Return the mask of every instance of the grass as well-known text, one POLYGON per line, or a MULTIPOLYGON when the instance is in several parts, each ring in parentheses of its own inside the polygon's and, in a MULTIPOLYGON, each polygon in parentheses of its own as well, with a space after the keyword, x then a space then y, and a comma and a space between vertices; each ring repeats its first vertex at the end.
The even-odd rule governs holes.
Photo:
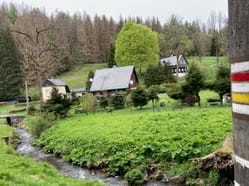
POLYGON ((115 111, 112 113, 98 113, 94 115, 75 115, 63 120, 58 121, 55 125, 44 133, 35 143, 44 147, 46 151, 55 153, 62 156, 65 159, 81 166, 86 166, 89 161, 93 162, 94 166, 101 167, 105 167, 108 173, 112 175, 118 174, 122 175, 134 169, 140 169, 142 172, 150 164, 156 163, 161 164, 169 163, 167 169, 165 170, 167 174, 183 174, 189 166, 181 166, 181 164, 189 164, 188 160, 192 158, 206 155, 219 148, 225 137, 231 135, 232 130, 231 123, 231 113, 229 107, 215 107, 205 108, 191 107, 175 110, 167 110, 153 113, 151 109, 140 110, 134 109, 131 113, 129 109, 115 111), (181 169, 174 170, 175 165, 179 165, 181 169))
MULTIPOLYGON (((213 81, 215 77, 217 69, 217 64, 216 57, 211 56, 203 57, 202 56, 202 61, 200 62, 198 57, 194 56, 196 57, 188 57, 187 59, 191 65, 191 63, 196 63, 200 65, 202 69, 202 70, 206 77, 206 81, 213 81)), ((220 57, 219 58, 219 64, 224 65, 228 67, 229 65, 229 64, 228 60, 226 56, 222 56, 220 57)))
MULTIPOLYGON (((73 185, 84 186, 98 186, 103 185, 95 181, 85 181, 81 180, 81 181, 69 178, 60 174, 51 166, 46 163, 38 163, 26 156, 21 156, 14 150, 12 146, 8 146, 4 144, 3 139, 0 142, 0 160, 1 164, 0 169, 0 185, 13 185, 28 186, 26 185, 33 186, 47 186, 51 185, 55 186, 60 185, 69 186, 73 185)), ((13 130, 9 126, 0 124, 0 140, 4 136, 12 136, 13 130)))
POLYGON ((98 69, 107 68, 107 64, 105 63, 101 63, 97 64, 86 64, 79 66, 75 67, 74 69, 70 71, 65 73, 58 77, 58 79, 60 79, 66 83, 71 88, 80 88, 84 87, 85 88, 86 81, 87 81, 88 74, 91 70, 92 71, 95 73, 95 70, 98 69))

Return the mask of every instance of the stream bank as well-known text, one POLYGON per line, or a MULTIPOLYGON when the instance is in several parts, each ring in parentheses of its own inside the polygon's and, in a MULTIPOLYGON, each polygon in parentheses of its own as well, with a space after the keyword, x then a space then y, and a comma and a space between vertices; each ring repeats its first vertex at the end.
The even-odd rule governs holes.
MULTIPOLYGON (((17 150, 20 154, 29 156, 35 160, 37 161, 46 162, 49 164, 54 166, 57 170, 63 174, 72 178, 79 179, 86 179, 90 180, 94 179, 107 184, 111 186, 128 186, 128 185, 127 181, 117 178, 109 177, 105 177, 105 175, 99 171, 91 171, 82 167, 70 164, 71 163, 66 162, 61 158, 56 157, 54 154, 50 154, 46 153, 41 149, 33 146, 31 143, 33 139, 33 138, 30 133, 26 130, 21 128, 14 128, 14 130, 18 135, 20 139, 21 143, 17 146, 17 150)), ((144 186, 171 186, 171 184, 165 183, 158 181, 150 181, 146 183, 145 182, 144 186)))

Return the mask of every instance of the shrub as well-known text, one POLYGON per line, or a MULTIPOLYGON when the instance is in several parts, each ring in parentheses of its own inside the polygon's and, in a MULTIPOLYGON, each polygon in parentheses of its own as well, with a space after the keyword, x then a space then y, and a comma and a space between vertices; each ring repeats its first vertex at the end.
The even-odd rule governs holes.
POLYGON ((137 169, 133 169, 125 174, 125 178, 128 182, 129 185, 141 185, 145 180, 144 181, 144 176, 141 170, 137 169))
POLYGON ((109 103, 108 102, 108 98, 105 96, 101 96, 99 101, 99 105, 101 108, 106 109, 106 107, 107 107, 109 103))
POLYGON ((34 105, 30 105, 32 106, 29 106, 28 110, 28 114, 33 115, 37 112, 37 110, 34 105))
POLYGON ((176 100, 179 99, 181 99, 183 96, 182 92, 181 85, 177 83, 170 83, 162 85, 166 88, 166 92, 169 97, 176 100))
POLYGON ((143 105, 144 106, 148 103, 147 94, 144 88, 142 87, 138 87, 138 88, 132 91, 131 94, 131 98, 134 106, 136 107, 140 107, 141 110, 143 105))
POLYGON ((49 112, 53 112, 56 116, 65 117, 67 116, 67 113, 70 108, 71 102, 68 98, 62 96, 58 91, 58 89, 54 88, 53 89, 51 95, 51 97, 45 104, 43 108, 43 111, 49 112))
POLYGON ((110 105, 115 109, 123 109, 125 104, 124 97, 124 96, 118 93, 113 95, 110 97, 110 105))
POLYGON ((166 107, 166 105, 165 100, 161 100, 163 101, 160 101, 159 106, 162 107, 166 107))
POLYGON ((39 138, 42 132, 51 127, 56 119, 55 115, 51 113, 46 113, 48 114, 44 114, 40 116, 41 117, 36 120, 32 121, 31 126, 31 133, 37 138, 39 138))
POLYGON ((80 98, 81 105, 85 113, 88 114, 88 112, 90 112, 95 113, 97 106, 98 105, 96 97, 89 93, 84 95, 80 98))
POLYGON ((209 175, 209 179, 211 183, 211 184, 218 185, 219 185, 219 183, 221 179, 220 175, 218 171, 210 171, 209 175))

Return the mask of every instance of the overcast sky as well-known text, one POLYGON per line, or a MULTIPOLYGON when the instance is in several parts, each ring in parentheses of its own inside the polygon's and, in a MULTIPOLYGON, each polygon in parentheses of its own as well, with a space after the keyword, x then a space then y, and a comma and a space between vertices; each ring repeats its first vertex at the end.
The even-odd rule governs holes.
POLYGON ((30 6, 34 8, 41 8, 45 10, 49 14, 55 12, 55 10, 67 12, 73 14, 78 12, 83 13, 85 10, 89 15, 94 16, 95 14, 102 15, 104 14, 109 17, 113 17, 115 20, 119 20, 120 15, 124 18, 129 16, 133 17, 138 16, 143 18, 154 17, 152 16, 158 17, 161 23, 165 23, 169 19, 172 14, 174 14, 183 19, 183 21, 188 21, 190 22, 196 20, 197 18, 204 22, 207 22, 211 12, 214 11, 217 13, 222 12, 227 18, 227 8, 228 10, 227 0, 0 0, 1 4, 4 2, 8 3, 11 2, 19 4, 23 3, 30 6))

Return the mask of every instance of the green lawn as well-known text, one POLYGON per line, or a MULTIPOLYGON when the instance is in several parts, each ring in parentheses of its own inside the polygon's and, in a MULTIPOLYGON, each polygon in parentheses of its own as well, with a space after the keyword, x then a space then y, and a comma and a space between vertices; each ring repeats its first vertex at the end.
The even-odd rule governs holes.
MULTIPOLYGON (((214 80, 216 74, 217 68, 218 67, 216 57, 209 56, 205 57, 202 57, 202 61, 200 62, 198 57, 196 56, 192 57, 188 57, 187 59, 191 65, 191 63, 196 63, 200 65, 204 74, 206 77, 206 81, 210 81, 214 80)), ((222 56, 220 57, 219 58, 219 65, 223 65, 228 67, 229 65, 229 64, 228 60, 226 56, 222 56)))
POLYGON ((60 79, 66 83, 69 87, 70 88, 85 88, 85 85, 87 80, 88 74, 91 70, 92 71, 95 73, 95 70, 98 69, 107 68, 107 64, 105 63, 100 63, 98 64, 86 64, 79 66, 75 67, 74 69, 69 72, 67 72, 59 76, 58 79, 60 79))

